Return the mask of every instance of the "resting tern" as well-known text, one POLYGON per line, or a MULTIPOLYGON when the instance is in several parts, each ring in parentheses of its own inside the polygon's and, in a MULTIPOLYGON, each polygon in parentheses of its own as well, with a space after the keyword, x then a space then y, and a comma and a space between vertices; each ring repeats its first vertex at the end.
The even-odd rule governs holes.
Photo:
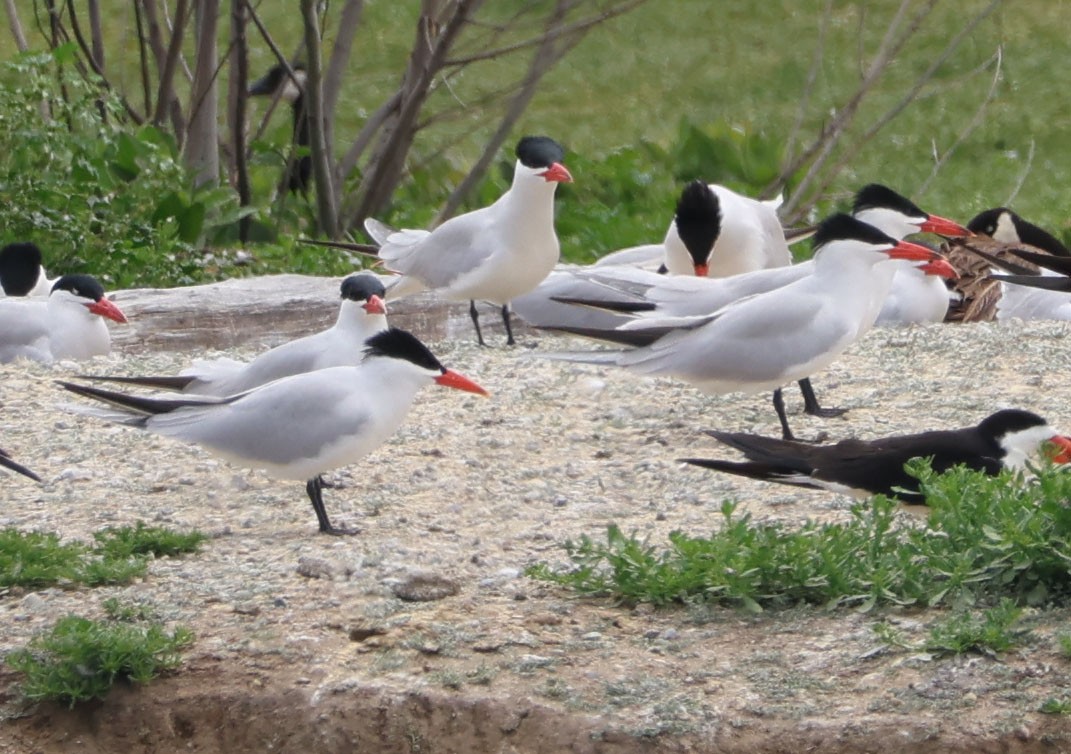
POLYGON ((383 444, 401 425, 420 387, 433 383, 486 396, 486 391, 468 378, 444 367, 423 343, 406 331, 390 328, 367 339, 365 359, 357 366, 333 367, 287 377, 247 392, 227 397, 195 396, 148 398, 66 382, 58 383, 69 391, 110 404, 116 411, 101 412, 101 416, 169 437, 200 445, 234 463, 265 470, 268 474, 281 479, 306 480, 307 493, 318 519, 320 532, 328 534, 353 534, 357 531, 332 526, 322 500, 323 473, 356 462, 383 444))
POLYGON ((41 483, 40 477, 24 466, 14 461, 6 451, 0 448, 0 466, 4 467, 30 478, 41 483))
POLYGON ((813 273, 778 289, 742 299, 704 316, 668 316, 636 319, 615 330, 590 332, 567 328, 562 330, 636 347, 632 350, 559 354, 554 357, 588 363, 617 365, 639 374, 676 376, 689 382, 702 391, 713 394, 774 390, 774 404, 785 438, 791 438, 780 387, 825 368, 872 326, 890 276, 874 269, 889 258, 928 261, 937 257, 936 253, 924 247, 894 239, 849 215, 839 214, 826 219, 816 230, 813 273))
POLYGON ((116 305, 105 297, 104 289, 93 276, 77 274, 63 276, 57 280, 47 300, 20 298, 6 298, 0 301, 0 364, 22 357, 45 363, 63 359, 85 359, 110 353, 110 336, 104 318, 126 324, 126 317, 116 305))
POLYGON ((42 264, 42 255, 38 246, 30 242, 9 244, 0 249, 0 297, 48 296, 55 281, 49 280, 42 264))
POLYGON ((533 289, 551 272, 559 258, 559 244, 554 227, 554 193, 559 182, 572 182, 572 176, 563 163, 564 151, 555 140, 542 136, 525 136, 517 145, 515 171, 511 187, 492 205, 450 219, 433 230, 400 230, 391 232, 375 220, 365 223, 370 236, 380 242, 379 255, 388 269, 403 276, 388 287, 388 301, 428 289, 436 290, 450 300, 470 300, 470 313, 480 344, 484 346, 475 300, 486 300, 501 306, 509 346, 514 344, 509 315, 509 301, 533 289))
POLYGON ((751 199, 720 185, 694 180, 685 187, 678 202, 675 215, 661 244, 651 244, 623 249, 600 258, 594 266, 625 265, 655 268, 661 263, 659 271, 679 275, 695 275, 703 277, 725 277, 755 270, 786 266, 792 261, 785 233, 775 212, 781 203, 780 198, 767 201, 751 199))
POLYGON ((226 358, 195 361, 192 367, 175 376, 145 377, 105 377, 109 381, 160 388, 193 394, 223 397, 236 394, 284 377, 331 367, 357 365, 364 356, 363 345, 369 337, 387 328, 384 286, 374 274, 364 273, 347 277, 341 284, 341 303, 336 323, 324 331, 289 342, 263 353, 248 363, 226 358))
POLYGON ((823 446, 736 432, 707 431, 711 436, 743 453, 748 460, 743 462, 690 458, 681 460, 690 464, 765 481, 832 491, 862 497, 880 494, 899 498, 903 503, 925 504, 917 480, 904 471, 904 463, 913 458, 932 458, 932 468, 940 473, 960 464, 994 476, 1005 468, 1022 470, 1046 442, 1055 446, 1054 462, 1063 463, 1071 462, 1071 438, 1059 435, 1043 418, 1031 412, 1017 409, 1006 409, 994 413, 975 426, 953 430, 940 430, 865 441, 851 439, 823 446))

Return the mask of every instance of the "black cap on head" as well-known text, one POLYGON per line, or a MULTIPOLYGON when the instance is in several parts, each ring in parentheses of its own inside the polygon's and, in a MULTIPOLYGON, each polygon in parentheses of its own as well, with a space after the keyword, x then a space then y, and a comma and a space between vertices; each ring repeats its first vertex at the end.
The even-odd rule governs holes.
POLYGON ((26 296, 31 292, 36 284, 40 274, 42 256, 39 248, 33 242, 17 242, 6 245, 0 251, 0 287, 7 296, 26 296))
POLYGON ((369 272, 347 276, 341 284, 341 298, 359 302, 367 301, 373 294, 382 298, 386 295, 385 288, 379 278, 369 272))
POLYGON ((1008 209, 1003 207, 998 207, 983 211, 970 220, 966 227, 972 232, 991 236, 996 232, 998 221, 1001 215, 1007 213, 1014 221, 1015 213, 1008 209))
POLYGON ((979 425, 979 429, 985 436, 998 440, 1008 434, 1046 425, 1047 421, 1035 413, 1019 409, 1006 409, 997 412, 984 419, 979 425))
POLYGON ((675 219, 678 234, 696 265, 707 264, 714 244, 720 232, 721 226, 721 217, 720 206, 717 196, 705 181, 695 179, 684 188, 677 204, 675 219))
POLYGON ((564 151, 561 145, 549 137, 541 136, 525 136, 518 142, 515 152, 516 156, 522 164, 531 169, 548 168, 555 163, 561 163, 564 158, 564 151))
POLYGON ((975 216, 967 225, 968 229, 976 233, 981 233, 992 236, 997 230, 998 224, 1002 215, 1006 214, 1009 218, 1018 242, 1031 245, 1044 250, 1056 256, 1067 257, 1071 256, 1071 251, 1060 240, 1044 229, 1027 221, 1008 208, 999 207, 984 211, 975 216))
POLYGON ((865 186, 856 193, 853 205, 852 212, 857 213, 867 209, 885 208, 897 211, 909 217, 916 217, 927 218, 928 214, 904 196, 883 185, 874 183, 865 186))
POLYGON ((445 368, 424 344, 410 332, 397 328, 392 327, 380 332, 367 339, 365 351, 367 358, 380 357, 387 357, 405 360, 430 371, 446 372, 445 368))
POLYGON ((100 301, 106 293, 99 281, 94 276, 83 274, 71 274, 60 277, 53 285, 52 292, 59 290, 65 290, 77 296, 95 301, 100 301))
POLYGON ((842 213, 837 213, 827 218, 820 223, 813 238, 813 243, 815 250, 832 241, 843 240, 856 240, 871 244, 894 247, 898 242, 871 225, 856 219, 850 215, 842 213))

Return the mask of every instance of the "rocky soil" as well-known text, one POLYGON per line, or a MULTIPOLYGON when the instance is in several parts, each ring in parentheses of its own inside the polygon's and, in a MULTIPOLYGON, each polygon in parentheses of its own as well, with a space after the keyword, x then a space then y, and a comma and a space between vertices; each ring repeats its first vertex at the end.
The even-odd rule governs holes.
MULTIPOLYGON (((878 620, 890 620, 909 637, 922 635, 939 611, 861 612, 804 608, 754 615, 725 608, 625 606, 581 598, 523 576, 525 567, 542 561, 564 566, 563 540, 602 535, 610 522, 661 543, 673 529, 700 535, 718 525, 722 500, 734 498, 756 517, 790 522, 846 516, 847 499, 720 476, 676 463, 679 456, 727 453, 701 432, 706 428, 777 432, 768 396, 706 397, 677 382, 549 361, 540 352, 588 344, 521 332, 521 347, 505 349, 489 315, 490 349, 477 348, 464 328, 432 347, 446 364, 467 374, 493 392, 489 399, 429 387, 398 436, 366 460, 332 475, 339 488, 324 492, 333 521, 362 529, 356 538, 320 537, 302 486, 229 465, 196 448, 69 413, 53 380, 81 372, 172 373, 196 355, 178 351, 140 352, 138 339, 125 338, 118 353, 89 365, 0 365, 0 444, 46 479, 40 487, 14 474, 0 477, 0 526, 61 532, 64 538, 86 539, 103 526, 144 522, 206 532, 212 537, 199 555, 154 561, 145 580, 120 588, 0 592, 0 653, 19 647, 67 612, 98 618, 108 596, 139 603, 169 625, 188 625, 198 637, 180 671, 143 688, 119 689, 105 700, 75 710, 22 704, 12 671, 0 669, 0 751, 7 752, 491 752, 944 752, 1071 751, 1071 720, 1037 712, 1045 698, 1069 695, 1071 665, 1058 651, 1055 635, 1067 631, 1068 610, 1027 612, 1028 643, 1003 657, 938 658, 883 646, 872 630, 878 620)), ((825 404, 851 407, 845 418, 821 420, 799 414, 799 398, 789 389, 790 419, 800 436, 863 437, 973 423, 999 407, 1026 407, 1071 430, 1065 324, 1013 323, 875 331, 814 382, 825 404)), ((246 358, 256 351, 238 346, 224 353, 246 358)))

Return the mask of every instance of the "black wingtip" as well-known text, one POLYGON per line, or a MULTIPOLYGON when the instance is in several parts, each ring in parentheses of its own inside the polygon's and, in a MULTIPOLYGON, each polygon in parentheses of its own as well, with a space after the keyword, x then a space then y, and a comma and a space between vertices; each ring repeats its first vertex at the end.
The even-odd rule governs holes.
POLYGON ((14 461, 6 451, 0 449, 0 466, 28 477, 39 483, 42 483, 42 479, 32 471, 18 462, 14 461))
POLYGON ((551 296, 550 300, 560 303, 586 307, 618 313, 634 313, 656 310, 656 304, 645 301, 616 301, 596 300, 562 296, 551 296))
POLYGON ((379 247, 371 244, 366 244, 336 241, 329 241, 305 238, 300 238, 296 240, 302 244, 339 249, 350 251, 364 255, 378 258, 379 247))

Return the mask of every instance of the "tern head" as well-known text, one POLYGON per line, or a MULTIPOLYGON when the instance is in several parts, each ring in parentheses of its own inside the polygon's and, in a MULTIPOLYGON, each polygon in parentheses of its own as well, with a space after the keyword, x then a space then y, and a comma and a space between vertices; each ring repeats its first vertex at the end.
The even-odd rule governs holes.
POLYGON ((487 396, 488 392, 471 380, 457 372, 447 369, 417 337, 407 331, 393 327, 375 334, 365 342, 365 363, 369 363, 376 359, 392 359, 412 365, 413 371, 427 376, 429 380, 443 386, 487 396))
POLYGON ((385 287, 376 275, 368 273, 362 273, 346 277, 341 285, 341 298, 345 301, 353 301, 368 314, 386 315, 386 305, 384 300, 386 293, 385 287))
POLYGON ((967 236, 972 235, 970 230, 949 219, 927 213, 901 194, 881 184, 869 184, 858 191, 855 197, 852 210, 852 216, 876 227, 893 238, 900 239, 915 233, 928 232, 948 236, 967 236))
POLYGON ((1000 242, 1011 244, 1029 244, 1058 256, 1071 256, 1071 251, 1061 242, 1045 230, 1025 220, 1011 209, 998 207, 981 212, 970 221, 967 226, 973 232, 987 235, 1000 242))
POLYGON ((871 225, 844 213, 837 213, 827 218, 820 223, 813 237, 816 264, 822 264, 819 260, 830 257, 828 250, 838 249, 838 256, 842 250, 855 257, 870 253, 869 260, 873 264, 888 258, 930 262, 941 257, 936 252, 923 246, 893 238, 871 225))
POLYGON ((1017 409, 1007 409, 996 412, 985 419, 978 425, 979 433, 1001 451, 1003 465, 1008 468, 1023 468, 1028 460, 1036 457, 1040 448, 1045 444, 1051 447, 1050 458, 1057 463, 1071 463, 1071 438, 1059 434, 1049 426, 1046 420, 1033 412, 1017 409))
POLYGON ((678 201, 674 220, 678 235, 691 257, 696 276, 706 277, 709 269, 709 263, 714 244, 721 230, 721 213, 720 204, 716 194, 704 180, 694 180, 684 188, 678 201))
POLYGON ((293 104, 301 99, 307 76, 304 66, 300 61, 290 64, 294 74, 292 79, 286 69, 281 63, 272 66, 264 76, 249 85, 247 92, 249 96, 275 96, 278 91, 278 97, 289 103, 293 104))
POLYGON ((54 284, 49 297, 50 302, 55 301, 60 304, 75 303, 83 307, 89 312, 120 323, 127 323, 127 319, 119 307, 105 297, 104 289, 97 279, 91 275, 77 274, 61 276, 54 284))
POLYGON ((32 242, 18 242, 9 244, 0 249, 0 287, 7 296, 27 296, 33 289, 40 274, 42 259, 41 250, 32 242))
POLYGON ((542 178, 547 182, 571 182, 573 178, 563 163, 564 157, 564 149, 557 141, 545 136, 525 136, 518 142, 515 153, 519 163, 518 172, 521 166, 529 173, 542 178))

